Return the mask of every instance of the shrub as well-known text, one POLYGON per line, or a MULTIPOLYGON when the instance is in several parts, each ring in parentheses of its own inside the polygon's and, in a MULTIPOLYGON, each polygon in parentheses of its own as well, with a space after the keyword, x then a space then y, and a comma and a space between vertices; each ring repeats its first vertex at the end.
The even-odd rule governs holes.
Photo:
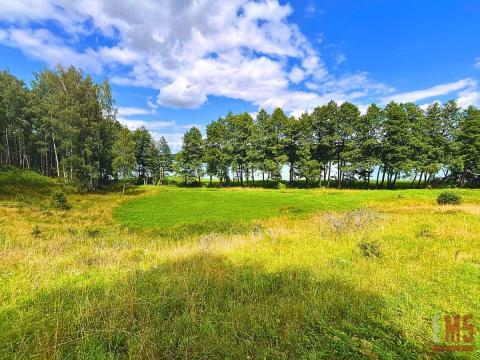
POLYGON ((462 199, 460 195, 454 192, 450 191, 445 191, 441 193, 440 193, 437 198, 437 203, 440 205, 458 205, 462 203, 462 199))
POLYGON ((286 189, 286 185, 280 182, 277 184, 277 189, 280 190, 284 190, 286 189))
POLYGON ((380 244, 376 242, 371 242, 363 241, 358 244, 358 245, 363 256, 368 257, 372 257, 379 258, 381 255, 380 248, 380 244))
POLYGON ((99 236, 100 234, 100 230, 96 228, 88 228, 85 230, 85 234, 89 237, 94 238, 99 236))
POLYGON ((57 209, 66 210, 70 208, 67 198, 63 190, 60 189, 52 191, 51 200, 52 207, 53 207, 57 209))
POLYGON ((31 235, 32 233, 32 236, 36 238, 40 238, 42 233, 42 232, 39 226, 37 224, 33 229, 31 235))

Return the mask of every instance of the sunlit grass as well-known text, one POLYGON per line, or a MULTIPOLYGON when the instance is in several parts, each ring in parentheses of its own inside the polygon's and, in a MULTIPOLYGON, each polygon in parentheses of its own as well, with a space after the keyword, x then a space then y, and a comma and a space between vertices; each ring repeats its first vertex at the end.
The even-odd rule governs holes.
MULTIPOLYGON (((473 314, 478 329, 480 313, 480 191, 463 189, 464 205, 440 207, 435 202, 437 190, 368 191, 334 190, 214 190, 143 187, 135 194, 69 195, 70 211, 50 210, 48 198, 32 196, 27 203, 13 194, 2 196, 0 204, 0 358, 223 358, 417 358, 429 353, 432 359, 441 356, 432 353, 432 316, 450 313, 473 314), (226 232, 215 226, 195 232, 195 226, 211 218, 218 224, 236 221, 253 225, 226 232), (363 257, 358 245, 362 242, 378 242, 381 254, 378 258, 363 257), (125 222, 120 216, 122 209, 144 211, 141 224, 125 222), (164 230, 172 226, 178 229, 182 222, 191 225, 184 227, 180 242, 177 232, 164 230), (192 214, 185 205, 194 201, 202 210, 192 214), (202 211, 212 205, 219 208, 211 213, 202 211), (301 211, 281 211, 286 207, 295 207, 301 211), (39 236, 32 233, 36 225, 40 230, 39 236)), ((478 335, 474 346, 480 346, 478 335)), ((468 359, 469 354, 457 354, 468 359)))

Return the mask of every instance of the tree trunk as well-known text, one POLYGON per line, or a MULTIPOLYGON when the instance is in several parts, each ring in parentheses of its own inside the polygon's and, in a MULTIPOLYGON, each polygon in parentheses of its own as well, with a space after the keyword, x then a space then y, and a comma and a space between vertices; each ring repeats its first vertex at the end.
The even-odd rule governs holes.
POLYGON ((54 151, 55 158, 56 164, 57 176, 59 179, 60 175, 59 163, 57 150, 54 135, 53 131, 52 134, 52 139, 54 151))
POLYGON ((331 161, 329 161, 328 166, 328 170, 327 185, 325 186, 330 187, 330 183, 331 169, 331 161))
POLYGON ((385 166, 383 168, 382 178, 380 187, 383 189, 384 187, 384 183, 386 172, 387 170, 385 166))
POLYGON ((415 175, 413 180, 410 186, 411 187, 413 187, 417 177, 418 173, 416 172, 415 171, 415 175))
POLYGON ((10 153, 8 137, 7 127, 5 130, 6 147, 6 164, 8 165, 10 162, 10 153))

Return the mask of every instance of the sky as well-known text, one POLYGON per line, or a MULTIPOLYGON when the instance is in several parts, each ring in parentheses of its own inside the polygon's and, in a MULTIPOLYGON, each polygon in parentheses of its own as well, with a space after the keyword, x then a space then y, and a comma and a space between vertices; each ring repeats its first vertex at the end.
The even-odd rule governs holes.
POLYGON ((78 66, 98 80, 109 79, 119 111, 118 120, 132 129, 145 125, 157 137, 164 135, 174 149, 178 149, 184 132, 193 125, 204 131, 205 125, 230 111, 256 113, 261 108, 271 111, 279 105, 288 114, 297 116, 331 100, 354 102, 364 112, 369 103, 384 105, 391 101, 416 103, 426 106, 432 102, 456 99, 461 107, 480 106, 480 2, 475 0, 327 0, 321 1, 227 0, 0 0, 0 69, 5 69, 29 83, 33 73, 61 64, 78 66))

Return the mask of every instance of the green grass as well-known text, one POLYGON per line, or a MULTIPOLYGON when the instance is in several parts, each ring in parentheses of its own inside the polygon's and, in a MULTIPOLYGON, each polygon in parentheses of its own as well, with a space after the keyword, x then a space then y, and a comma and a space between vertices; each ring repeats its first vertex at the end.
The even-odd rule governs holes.
POLYGON ((182 189, 168 188, 155 194, 126 202, 116 210, 115 214, 118 221, 132 228, 159 227, 169 227, 184 224, 195 224, 207 221, 217 222, 234 221, 234 222, 265 218, 282 215, 304 215, 316 210, 345 210, 357 207, 362 203, 354 196, 348 196, 341 192, 317 193, 306 190, 284 191, 239 189, 235 190, 199 189, 182 189))
POLYGON ((17 194, 24 194, 32 201, 19 203, 15 194, 0 196, 0 359, 129 359, 281 358, 298 359, 468 359, 480 356, 480 336, 475 336, 476 353, 432 353, 432 317, 447 314, 473 314, 476 329, 480 329, 480 299, 480 190, 454 190, 462 195, 464 204, 456 206, 437 206, 438 190, 366 191, 358 190, 315 190, 185 189, 145 186, 127 196, 114 193, 88 194, 67 194, 71 209, 67 211, 45 208, 44 199, 19 182, 13 185, 17 194), (378 244, 379 256, 364 256, 360 244, 378 244), (178 234, 167 230, 183 226, 182 241, 176 241, 178 234), (218 231, 218 224, 224 224, 230 231, 218 231), (258 226, 252 227, 240 225, 253 222, 258 226))
MULTIPOLYGON (((353 190, 281 190, 239 189, 210 189, 202 188, 186 189, 171 187, 163 187, 157 193, 128 201, 115 210, 115 218, 122 224, 130 228, 167 228, 177 226, 203 224, 207 222, 221 224, 242 222, 285 215, 301 217, 317 211, 344 211, 367 206, 373 202, 394 202, 406 199, 422 199, 429 203, 434 202, 439 190, 401 190, 395 191, 379 190, 375 191, 353 190)), ((479 197, 471 192, 466 196, 473 200, 479 197)))

